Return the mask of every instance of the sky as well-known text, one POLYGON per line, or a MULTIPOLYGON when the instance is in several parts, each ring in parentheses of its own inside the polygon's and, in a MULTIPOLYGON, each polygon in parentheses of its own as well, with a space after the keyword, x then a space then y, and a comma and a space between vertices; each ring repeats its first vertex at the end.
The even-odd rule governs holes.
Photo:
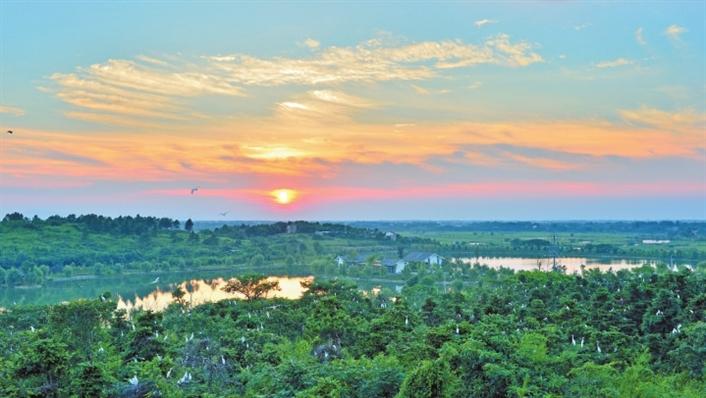
POLYGON ((472 220, 633 219, 706 219, 706 2, 625 2, 530 1, 495 3, 389 3, 79 2, 0 2, 0 9, 0 213, 18 212, 40 216, 95 213, 113 216, 135 214, 201 219, 280 220, 302 219, 321 220, 463 219, 472 220))

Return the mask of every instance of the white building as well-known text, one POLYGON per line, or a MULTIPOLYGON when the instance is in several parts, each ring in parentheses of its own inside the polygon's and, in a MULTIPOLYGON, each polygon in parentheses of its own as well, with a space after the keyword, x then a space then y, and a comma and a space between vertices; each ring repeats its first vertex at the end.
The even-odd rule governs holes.
POLYGON ((429 265, 442 265, 444 261, 443 257, 435 253, 423 252, 411 252, 405 256, 404 260, 408 262, 418 262, 425 263, 429 265))

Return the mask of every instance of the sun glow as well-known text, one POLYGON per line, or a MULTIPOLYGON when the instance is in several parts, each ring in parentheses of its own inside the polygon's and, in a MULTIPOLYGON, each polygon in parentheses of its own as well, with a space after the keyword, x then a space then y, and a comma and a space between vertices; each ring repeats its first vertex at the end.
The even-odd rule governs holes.
POLYGON ((290 189, 278 189, 271 191, 271 195, 276 203, 283 205, 287 205, 292 203, 298 195, 297 191, 290 189))

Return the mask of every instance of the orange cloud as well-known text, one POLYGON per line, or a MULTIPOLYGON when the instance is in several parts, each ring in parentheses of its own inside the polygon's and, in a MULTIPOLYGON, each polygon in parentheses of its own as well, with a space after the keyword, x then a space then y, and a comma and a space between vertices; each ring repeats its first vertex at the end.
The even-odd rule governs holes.
MULTIPOLYGON (((535 167, 553 170, 566 170, 582 167, 582 158, 611 156, 633 158, 682 157, 700 159, 706 147, 702 128, 689 123, 700 117, 663 117, 662 112, 645 119, 652 124, 635 127, 605 122, 590 121, 487 123, 454 123, 395 125, 356 122, 350 114, 356 108, 327 101, 308 99, 307 110, 284 111, 269 118, 241 120, 197 127, 199 134, 193 134, 194 127, 176 128, 168 132, 163 129, 147 134, 140 132, 119 132, 71 133, 25 130, 7 140, 6 153, 0 160, 0 172, 17 176, 40 175, 62 175, 111 180, 168 180, 194 178, 218 182, 226 176, 239 175, 331 177, 341 163, 375 164, 394 163, 431 167, 427 161, 432 158, 449 158, 466 148, 475 148, 465 155, 469 163, 488 166, 510 160, 535 167), (504 145, 566 154, 563 159, 506 152, 500 160, 492 153, 483 153, 482 147, 504 145), (577 154, 577 161, 567 162, 565 157, 577 154), (63 153, 62 157, 42 155, 48 153, 63 153), (317 108, 312 115, 308 108, 317 108)), ((631 114, 624 114, 628 120, 634 120, 631 114)))

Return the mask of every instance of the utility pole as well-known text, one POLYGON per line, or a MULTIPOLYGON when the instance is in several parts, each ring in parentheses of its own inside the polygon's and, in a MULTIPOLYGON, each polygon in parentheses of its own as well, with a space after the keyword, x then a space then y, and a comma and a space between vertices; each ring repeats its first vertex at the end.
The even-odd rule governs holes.
POLYGON ((555 233, 553 236, 553 242, 550 248, 550 250, 552 258, 552 271, 558 271, 559 269, 557 265, 557 260, 558 252, 559 248, 557 242, 557 237, 555 233))

